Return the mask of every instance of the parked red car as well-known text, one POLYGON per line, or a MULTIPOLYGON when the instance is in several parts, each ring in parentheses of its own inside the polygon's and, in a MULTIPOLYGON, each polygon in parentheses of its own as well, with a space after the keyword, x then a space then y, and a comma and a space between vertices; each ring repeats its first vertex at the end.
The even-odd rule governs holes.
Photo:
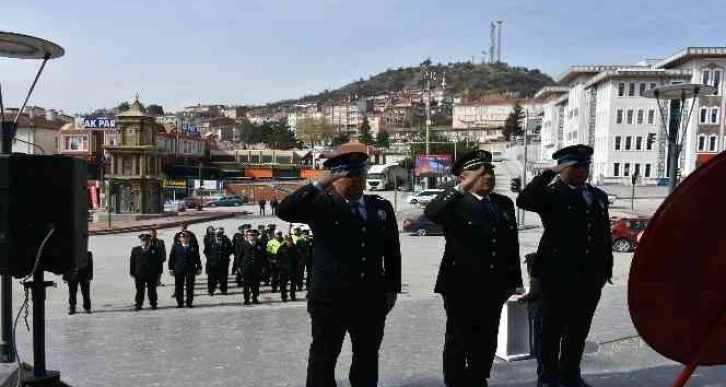
POLYGON ((631 218, 627 218, 611 219, 612 246, 614 251, 619 252, 628 252, 633 251, 636 247, 639 239, 638 237, 645 229, 650 219, 643 217, 635 217, 631 218))

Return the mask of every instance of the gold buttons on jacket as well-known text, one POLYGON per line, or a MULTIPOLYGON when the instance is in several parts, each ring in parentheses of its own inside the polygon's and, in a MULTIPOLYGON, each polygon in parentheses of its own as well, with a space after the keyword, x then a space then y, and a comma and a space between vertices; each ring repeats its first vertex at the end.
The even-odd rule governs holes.
POLYGON ((361 247, 365 247, 365 243, 361 243, 361 247))
POLYGON ((365 278, 365 273, 361 273, 360 276, 360 278, 365 278))
POLYGON ((494 269, 494 265, 492 263, 491 265, 490 263, 489 268, 493 270, 494 269))
POLYGON ((362 257, 361 261, 364 262, 366 262, 366 258, 364 257, 362 257))

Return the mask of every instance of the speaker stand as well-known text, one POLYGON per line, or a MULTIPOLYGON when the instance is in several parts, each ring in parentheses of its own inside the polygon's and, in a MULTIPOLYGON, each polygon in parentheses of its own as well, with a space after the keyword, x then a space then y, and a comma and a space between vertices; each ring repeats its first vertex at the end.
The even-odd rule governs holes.
POLYGON ((33 376, 28 378, 24 378, 24 386, 41 387, 53 387, 59 385, 60 376, 60 372, 46 370, 45 335, 45 309, 46 287, 55 286, 54 282, 44 280, 44 272, 41 268, 37 268, 33 276, 33 280, 25 283, 24 286, 31 288, 32 292, 33 314, 33 353, 34 357, 33 372, 33 376))

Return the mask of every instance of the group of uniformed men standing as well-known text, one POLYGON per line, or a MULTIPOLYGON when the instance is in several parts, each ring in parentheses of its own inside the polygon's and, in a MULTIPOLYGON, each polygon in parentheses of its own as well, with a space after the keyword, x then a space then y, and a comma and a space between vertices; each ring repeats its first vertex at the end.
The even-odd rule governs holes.
MULTIPOLYGON (((201 253, 207 258, 204 267, 207 278, 207 292, 213 297, 218 287, 222 295, 227 294, 230 262, 232 256, 232 274, 238 287, 243 288, 244 305, 259 304, 259 291, 261 281, 270 286, 273 293, 280 290, 282 301, 296 300, 296 291, 300 291, 309 284, 312 264, 312 236, 309 231, 295 228, 286 237, 272 224, 267 226, 261 225, 255 230, 249 223, 240 226, 231 241, 225 234, 223 228, 208 227, 200 245, 195 234, 188 230, 186 224, 174 237, 168 263, 169 272, 175 279, 174 297, 178 308, 184 307, 193 308, 195 278, 202 272, 201 253)), ((140 245, 132 248, 130 262, 130 275, 134 278, 136 287, 135 310, 141 310, 144 300, 144 292, 148 293, 150 308, 157 309, 158 298, 156 289, 161 283, 161 277, 167 254, 164 241, 157 238, 157 229, 151 228, 149 233, 139 234, 140 245)))

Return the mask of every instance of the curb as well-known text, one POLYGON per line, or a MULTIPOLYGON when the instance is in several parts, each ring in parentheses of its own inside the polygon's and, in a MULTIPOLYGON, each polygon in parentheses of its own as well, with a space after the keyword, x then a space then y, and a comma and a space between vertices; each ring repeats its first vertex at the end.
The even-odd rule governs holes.
MULTIPOLYGON (((242 213, 222 213, 208 216, 190 219, 182 219, 165 222, 154 223, 157 229, 164 229, 178 227, 184 224, 194 224, 217 220, 226 219, 246 215, 242 213)), ((147 224, 145 225, 141 225, 107 229, 89 231, 89 236, 98 235, 105 235, 125 233, 148 230, 152 224, 147 224)))

